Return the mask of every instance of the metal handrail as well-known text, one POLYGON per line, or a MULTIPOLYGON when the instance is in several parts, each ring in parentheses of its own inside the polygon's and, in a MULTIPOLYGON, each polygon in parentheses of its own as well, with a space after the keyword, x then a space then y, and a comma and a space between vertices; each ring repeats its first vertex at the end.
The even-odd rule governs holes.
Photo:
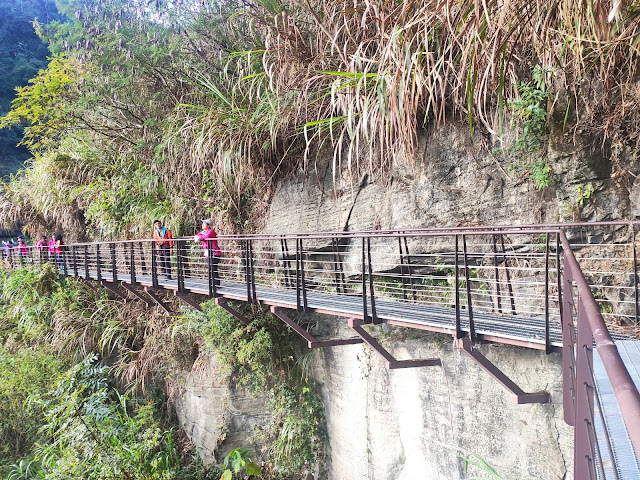
POLYGON ((640 395, 623 361, 603 319, 600 309, 575 257, 565 233, 561 230, 560 237, 563 248, 565 265, 564 272, 565 291, 563 339, 565 374, 564 380, 565 404, 565 421, 575 427, 574 436, 575 459, 574 470, 575 478, 586 478, 585 474, 595 477, 596 454, 592 445, 588 445, 588 424, 593 416, 593 398, 595 387, 591 372, 593 363, 592 352, 595 347, 601 359, 611 384, 626 427, 635 452, 640 452, 640 395), (574 323, 571 312, 572 303, 571 291, 574 283, 578 291, 577 316, 574 323), (570 363, 575 351, 575 365, 570 363), (574 344, 574 327, 577 331, 577 337, 574 344), (570 385, 574 395, 568 395, 570 385), (582 396, 583 386, 588 387, 582 396))

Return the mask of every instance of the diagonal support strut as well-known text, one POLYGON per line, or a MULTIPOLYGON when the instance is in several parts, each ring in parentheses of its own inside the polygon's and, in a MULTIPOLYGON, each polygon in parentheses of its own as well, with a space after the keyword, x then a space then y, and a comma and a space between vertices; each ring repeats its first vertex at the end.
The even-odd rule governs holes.
POLYGON ((186 294, 181 292, 175 291, 174 289, 174 296, 189 306, 200 312, 203 312, 203 310, 199 303, 195 301, 186 294))
POLYGON ((104 279, 100 283, 101 286, 121 299, 126 303, 129 299, 127 296, 117 289, 118 282, 113 283, 109 282, 108 284, 104 279))
POLYGON ((307 331, 301 327, 292 319, 279 307, 271 306, 271 312, 283 321, 297 333, 306 340, 309 348, 317 348, 355 344, 363 343, 363 340, 359 338, 344 339, 326 340, 318 340, 307 331))
POLYGON ((545 391, 530 393, 526 393, 519 387, 508 377, 492 363, 481 353, 474 349, 468 337, 465 337, 457 340, 457 345, 483 369, 496 379, 504 388, 512 394, 512 400, 518 404, 541 403, 548 403, 550 400, 550 394, 545 391))
POLYGON ((145 303, 150 307, 154 304, 147 298, 133 287, 127 283, 121 282, 121 287, 123 288, 145 303))
POLYGON ((397 360, 377 341, 361 327, 366 323, 362 320, 351 318, 348 321, 349 327, 353 329, 362 339, 386 360, 386 365, 387 369, 411 368, 415 367, 432 366, 441 366, 441 359, 437 358, 431 359, 397 360))
POLYGON ((227 299, 220 297, 215 298, 215 303, 247 326, 249 326, 251 322, 239 312, 227 304, 227 299))
POLYGON ((176 313, 172 311, 170 307, 161 299, 154 293, 154 289, 151 287, 146 287, 145 285, 144 290, 156 303, 159 306, 168 314, 171 315, 175 315, 176 313))

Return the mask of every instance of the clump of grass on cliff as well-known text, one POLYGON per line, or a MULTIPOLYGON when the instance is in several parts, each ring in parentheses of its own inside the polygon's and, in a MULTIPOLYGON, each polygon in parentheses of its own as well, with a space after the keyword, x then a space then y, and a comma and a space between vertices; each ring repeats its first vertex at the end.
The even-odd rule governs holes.
POLYGON ((296 340, 295 334, 284 323, 269 312, 259 309, 243 308, 243 314, 252 321, 249 328, 210 301, 203 304, 204 314, 192 312, 188 316, 188 323, 176 327, 176 336, 185 331, 202 335, 202 349, 215 355, 223 366, 227 368, 233 385, 246 388, 255 393, 268 393, 273 414, 271 421, 257 430, 256 435, 266 447, 265 456, 276 471, 294 473, 310 467, 321 466, 325 459, 326 438, 324 408, 316 390, 305 362, 295 348, 296 340))

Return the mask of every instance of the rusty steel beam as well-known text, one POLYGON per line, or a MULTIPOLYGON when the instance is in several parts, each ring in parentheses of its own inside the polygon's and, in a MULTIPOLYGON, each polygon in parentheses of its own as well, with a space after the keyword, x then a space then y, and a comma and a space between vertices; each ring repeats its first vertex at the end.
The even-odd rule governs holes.
POLYGON ((473 348, 473 346, 467 336, 457 340, 458 347, 477 363, 483 369, 496 379, 504 388, 512 394, 512 400, 518 404, 541 403, 548 403, 550 400, 550 393, 543 391, 532 393, 526 393, 519 387, 481 353, 473 348))
POLYGON ((149 306, 153 306, 153 303, 147 298, 130 285, 124 282, 121 282, 121 287, 131 293, 136 297, 141 300, 149 306))
POLYGON ((307 331, 301 327, 280 308, 272 305, 271 312, 285 323, 303 338, 307 341, 308 348, 320 348, 336 346, 359 344, 364 342, 361 338, 340 339, 324 340, 319 340, 317 339, 307 331))
POLYGON ((160 298, 156 295, 153 288, 151 287, 144 287, 144 290, 150 298, 168 314, 171 315, 175 315, 176 313, 160 298))
POLYGON ((227 299, 219 297, 215 299, 215 304, 222 308, 247 326, 249 326, 251 322, 245 317, 236 310, 227 304, 227 299))
POLYGON ((173 292, 175 297, 177 298, 189 306, 200 312, 204 311, 203 310, 199 303, 192 299, 185 293, 180 292, 176 290, 176 291, 173 292))
POLYGON ((354 318, 350 318, 348 322, 349 327, 353 329, 362 339, 366 343, 382 356, 386 361, 386 366, 388 370, 395 369, 431 366, 441 366, 441 359, 437 358, 433 359, 399 360, 395 359, 378 341, 365 331, 362 327, 365 323, 364 321, 354 318))
POLYGON ((126 303, 129 300, 127 296, 118 290, 116 286, 119 283, 115 282, 109 283, 104 280, 102 280, 99 284, 104 288, 115 295, 121 299, 126 303))

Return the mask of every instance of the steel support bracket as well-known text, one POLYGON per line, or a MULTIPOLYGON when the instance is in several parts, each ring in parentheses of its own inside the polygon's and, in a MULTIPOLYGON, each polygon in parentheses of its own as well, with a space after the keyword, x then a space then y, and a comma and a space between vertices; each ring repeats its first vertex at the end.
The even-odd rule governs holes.
POLYGON ((516 404, 547 403, 550 401, 550 394, 545 391, 530 393, 526 393, 519 387, 480 352, 474 349, 472 344, 468 337, 465 337, 457 340, 457 345, 483 369, 496 379, 506 390, 512 394, 512 399, 516 404))
POLYGON ((174 289, 174 296, 189 306, 200 312, 204 311, 203 310, 199 303, 194 300, 185 293, 176 291, 174 289))
POLYGON ((119 291, 117 288, 118 283, 116 281, 115 283, 109 282, 109 283, 104 280, 103 279, 100 283, 101 286, 121 299, 126 303, 129 299, 126 295, 119 291))
POLYGON ((83 278, 84 277, 78 277, 81 279, 82 283, 92 290, 97 293, 99 293, 99 289, 91 282, 91 280, 83 278))
POLYGON ((426 359, 404 360, 396 360, 378 341, 365 331, 362 327, 365 323, 363 320, 353 318, 349 318, 348 323, 349 327, 353 329, 361 338, 366 343, 370 346, 386 360, 386 365, 387 369, 411 368, 429 366, 441 366, 442 363, 440 358, 426 359))
POLYGON ((175 315, 176 313, 161 299, 156 295, 153 288, 151 287, 146 287, 145 285, 144 290, 150 298, 168 314, 171 315, 175 315))
POLYGON ((227 304, 227 299, 220 297, 215 297, 215 303, 247 326, 249 326, 251 322, 239 312, 227 304))
POLYGON ((154 305, 153 304, 149 299, 139 292, 133 287, 125 282, 121 282, 120 285, 123 288, 145 303, 145 304, 150 307, 154 305))
POLYGON ((283 321, 303 338, 307 341, 308 348, 317 348, 356 344, 363 343, 363 340, 359 338, 327 340, 318 340, 298 324, 285 313, 282 308, 273 306, 272 305, 271 310, 272 313, 283 321))

